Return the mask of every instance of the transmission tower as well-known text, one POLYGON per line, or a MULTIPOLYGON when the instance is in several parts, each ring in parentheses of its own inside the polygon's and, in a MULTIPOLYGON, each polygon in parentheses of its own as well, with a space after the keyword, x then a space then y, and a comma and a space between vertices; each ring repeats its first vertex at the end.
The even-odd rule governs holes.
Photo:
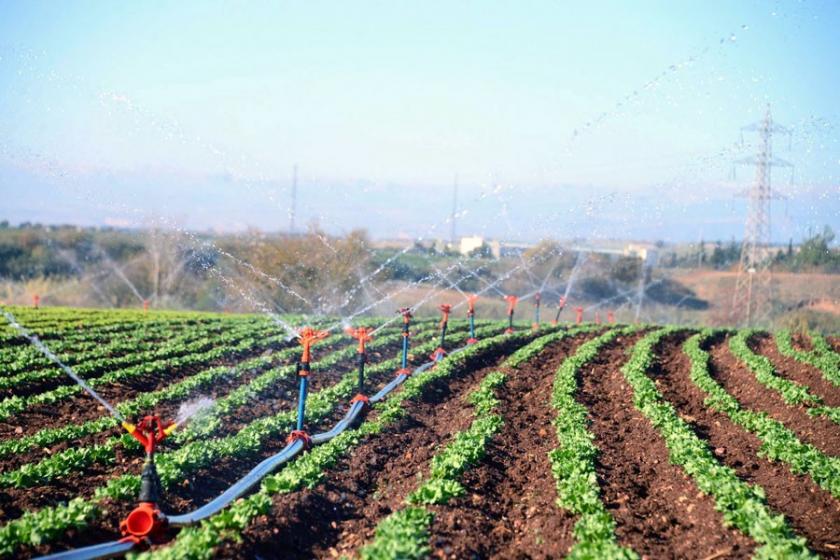
POLYGON ((791 163, 772 155, 772 139, 774 134, 792 134, 789 129, 774 122, 768 105, 764 118, 760 121, 742 128, 742 132, 757 132, 759 136, 759 149, 758 154, 733 162, 737 164, 754 165, 756 170, 754 182, 749 190, 744 193, 748 198, 748 206, 745 230, 731 311, 733 323, 749 326, 767 324, 770 315, 772 298, 770 265, 772 260, 771 243, 771 200, 779 197, 774 194, 771 187, 771 167, 792 167, 791 163))

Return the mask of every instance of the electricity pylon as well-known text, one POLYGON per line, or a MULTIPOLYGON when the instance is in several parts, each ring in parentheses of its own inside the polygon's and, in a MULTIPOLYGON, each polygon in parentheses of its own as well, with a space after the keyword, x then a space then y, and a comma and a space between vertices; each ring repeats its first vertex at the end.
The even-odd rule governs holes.
POLYGON ((748 207, 745 232, 731 310, 733 323, 749 326, 766 324, 770 316, 772 300, 771 277, 770 265, 772 260, 771 243, 771 199, 780 197, 774 195, 771 186, 771 167, 792 167, 791 163, 772 155, 772 138, 774 134, 791 134, 791 130, 774 122, 768 105, 764 118, 760 121, 742 128, 742 132, 758 132, 760 141, 758 154, 733 162, 737 164, 755 165, 756 173, 752 187, 745 193, 748 198, 748 207))

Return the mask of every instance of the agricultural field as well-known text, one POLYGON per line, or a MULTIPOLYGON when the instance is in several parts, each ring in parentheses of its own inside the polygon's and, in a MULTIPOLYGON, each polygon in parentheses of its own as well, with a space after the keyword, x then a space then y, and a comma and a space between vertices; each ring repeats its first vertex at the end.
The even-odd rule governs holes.
MULTIPOLYGON (((400 385, 369 407, 344 432, 317 442, 264 474, 247 493, 195 524, 164 527, 148 541, 128 543, 129 554, 139 558, 697 558, 840 558, 840 356, 837 337, 802 332, 712 329, 636 324, 518 324, 507 333, 508 321, 476 320, 473 344, 467 319, 452 315, 443 345, 448 354, 432 365, 429 361, 441 342, 438 319, 414 319, 410 326, 410 347, 400 385)), ((119 523, 137 506, 144 456, 140 443, 122 428, 118 415, 133 423, 149 413, 180 424, 156 449, 160 510, 173 519, 210 503, 261 462, 283 452, 298 417, 300 345, 267 316, 178 312, 8 307, 12 315, 117 411, 114 416, 11 326, 0 329, 0 557, 29 558, 123 539, 119 523)), ((358 389, 357 340, 336 327, 313 347, 304 428, 309 435, 327 431, 345 416, 358 389)), ((368 397, 389 385, 402 368, 402 323, 394 320, 367 341, 364 392, 368 397)), ((390 319, 364 318, 353 325, 377 328, 390 319)), ((301 327, 305 317, 283 316, 284 322, 301 327)), ((314 327, 328 329, 335 323, 320 317, 314 327)))

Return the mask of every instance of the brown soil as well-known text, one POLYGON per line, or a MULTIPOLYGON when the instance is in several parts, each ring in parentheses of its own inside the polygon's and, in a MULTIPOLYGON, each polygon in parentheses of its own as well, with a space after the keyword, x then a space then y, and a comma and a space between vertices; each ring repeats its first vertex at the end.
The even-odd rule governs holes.
POLYGON ((813 350, 813 346, 812 342, 810 338, 806 333, 799 331, 793 332, 791 334, 792 343, 795 349, 802 351, 809 352, 813 350))
POLYGON ((616 521, 616 533, 619 543, 628 546, 641 555, 653 558, 704 558, 717 554, 738 558, 749 557, 755 546, 753 542, 735 529, 725 527, 720 513, 715 510, 713 499, 703 494, 680 467, 670 464, 666 445, 661 435, 633 406, 632 389, 626 382, 619 368, 627 359, 625 352, 630 346, 629 341, 620 341, 599 353, 598 357, 584 369, 578 400, 589 409, 590 429, 595 435, 599 453, 596 470, 604 502, 616 521))
POLYGON ((761 385, 755 378, 753 373, 729 351, 728 341, 720 341, 710 346, 710 373, 720 384, 746 408, 764 412, 790 429, 802 440, 813 445, 829 455, 840 455, 840 428, 825 417, 810 416, 807 412, 807 408, 802 405, 794 406, 786 404, 778 393, 761 385))
POLYGON ((817 368, 785 356, 780 353, 773 338, 768 336, 752 337, 751 346, 754 351, 765 356, 770 359, 777 374, 790 380, 808 387, 810 393, 821 398, 826 405, 834 407, 840 406, 840 389, 829 382, 817 368))
POLYGON ((505 421, 502 431, 488 446, 488 454, 480 464, 466 472, 462 480, 467 493, 444 506, 434 506, 435 517, 431 529, 431 543, 438 558, 558 558, 564 556, 573 542, 572 531, 576 518, 556 505, 557 493, 547 454, 557 445, 552 423, 556 413, 550 402, 554 378, 558 367, 585 340, 591 336, 563 340, 549 347, 537 358, 518 370, 509 371, 506 386, 498 393, 501 403, 499 409, 505 421))
POLYGON ((793 475, 785 464, 772 462, 759 456, 761 442, 757 437, 735 425, 725 414, 714 411, 704 404, 705 395, 690 379, 690 360, 681 349, 680 338, 670 337, 661 345, 660 365, 651 376, 666 399, 675 406, 682 419, 689 423, 697 435, 708 442, 708 447, 722 463, 734 469, 739 477, 747 483, 759 485, 765 491, 767 503, 773 511, 784 515, 796 533, 806 538, 810 547, 823 557, 840 557, 840 538, 837 531, 840 526, 840 502, 816 485, 807 475, 793 475))

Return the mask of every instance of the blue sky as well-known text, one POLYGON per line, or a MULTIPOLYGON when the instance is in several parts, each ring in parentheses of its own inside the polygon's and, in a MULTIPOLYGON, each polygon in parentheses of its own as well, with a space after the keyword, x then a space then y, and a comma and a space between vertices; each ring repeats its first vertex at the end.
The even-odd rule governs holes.
POLYGON ((781 241, 827 223, 840 227, 840 111, 837 104, 840 3, 834 2, 424 2, 180 2, 176 3, 32 2, 0 4, 0 218, 88 224, 174 222, 193 228, 285 228, 291 167, 300 165, 299 224, 317 221, 332 232, 367 226, 376 236, 421 235, 445 218, 450 206, 449 188, 457 172, 466 214, 460 221, 459 232, 531 239, 542 236, 642 237, 671 240, 741 237, 745 202, 732 196, 748 184, 753 170, 740 168, 732 181, 730 160, 747 154, 755 146, 738 147, 739 127, 758 119, 769 102, 777 120, 796 129, 790 152, 785 139, 777 139, 777 154, 796 163, 795 175, 777 170, 775 184, 791 198, 774 206, 775 237, 781 241))

